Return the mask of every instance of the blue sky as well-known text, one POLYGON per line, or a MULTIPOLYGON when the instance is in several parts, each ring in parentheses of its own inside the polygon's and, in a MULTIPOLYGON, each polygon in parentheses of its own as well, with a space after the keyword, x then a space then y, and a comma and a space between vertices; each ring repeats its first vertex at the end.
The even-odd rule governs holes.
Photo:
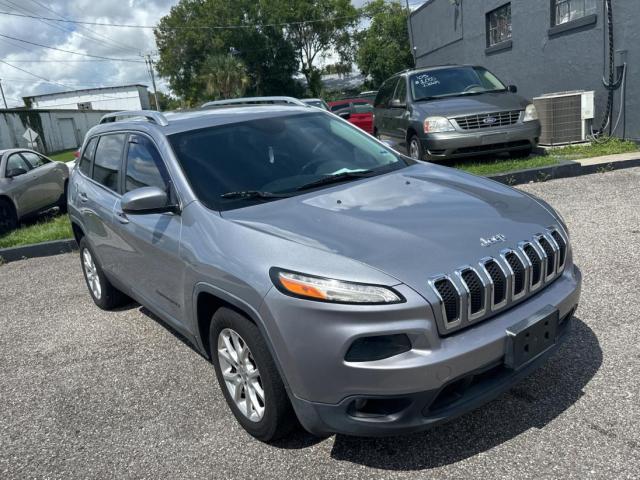
MULTIPOLYGON (((127 59, 121 62, 101 61, 33 45, 0 36, 0 60, 12 65, 0 63, 0 75, 9 107, 22 105, 21 97, 42 93, 80 88, 136 83, 150 84, 141 54, 155 50, 155 43, 152 30, 120 28, 102 26, 80 27, 69 24, 0 14, 0 34, 60 49, 105 57, 127 59)), ((106 23, 154 25, 178 0, 0 0, 0 12, 5 12, 106 23)), ((361 6, 369 0, 352 0, 355 6, 361 6)), ((167 86, 160 80, 160 89, 166 90, 167 86)), ((419 0, 409 0, 413 3, 419 0)))

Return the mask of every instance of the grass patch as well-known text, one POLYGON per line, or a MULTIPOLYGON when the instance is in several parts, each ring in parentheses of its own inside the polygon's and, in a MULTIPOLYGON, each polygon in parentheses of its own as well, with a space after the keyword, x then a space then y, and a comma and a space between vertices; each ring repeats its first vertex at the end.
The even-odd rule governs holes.
POLYGON ((73 235, 70 222, 67 215, 58 215, 60 216, 51 217, 39 220, 38 223, 27 225, 5 235, 0 237, 0 248, 5 248, 28 245, 48 241, 68 239, 73 238, 73 235))
POLYGON ((548 155, 563 160, 573 160, 583 158, 587 158, 610 155, 638 151, 638 146, 635 142, 622 140, 615 138, 609 138, 602 142, 598 143, 575 145, 570 145, 562 147, 557 147, 548 151, 548 155))
POLYGON ((75 159, 74 154, 77 150, 78 149, 71 149, 73 150, 69 150, 50 155, 48 157, 55 161, 66 162, 64 163, 71 161, 75 159))
POLYGON ((542 155, 538 156, 531 156, 525 159, 520 158, 490 159, 485 161, 479 161, 475 160, 468 162, 463 162, 452 165, 454 167, 476 175, 480 175, 484 176, 518 170, 532 168, 539 168, 554 165, 559 163, 558 159, 551 156, 542 155))

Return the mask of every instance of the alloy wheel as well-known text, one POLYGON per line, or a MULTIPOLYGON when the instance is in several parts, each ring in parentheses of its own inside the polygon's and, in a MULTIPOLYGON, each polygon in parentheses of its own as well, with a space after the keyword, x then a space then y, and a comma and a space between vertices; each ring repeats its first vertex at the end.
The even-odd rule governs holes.
POLYGON ((101 297, 102 290, 101 286, 100 281, 95 263, 89 250, 85 248, 82 252, 82 262, 88 285, 94 297, 99 300, 101 297))
POLYGON ((412 139, 410 143, 410 149, 409 154, 411 158, 418 160, 420 159, 420 148, 416 139, 412 139))
POLYGON ((259 370, 251 352, 246 342, 237 332, 229 328, 225 328, 218 334, 218 362, 228 391, 235 405, 245 417, 254 422, 258 422, 263 418, 265 411, 265 396, 259 370))

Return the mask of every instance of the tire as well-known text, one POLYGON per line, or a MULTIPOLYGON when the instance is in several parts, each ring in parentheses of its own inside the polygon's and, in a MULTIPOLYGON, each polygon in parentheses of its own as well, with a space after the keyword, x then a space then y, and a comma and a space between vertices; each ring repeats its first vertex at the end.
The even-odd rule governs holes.
POLYGON ((509 152, 509 156, 513 158, 526 158, 530 156, 532 152, 532 148, 527 148, 527 149, 511 151, 509 152))
POLYGON ((16 229, 18 225, 18 220, 17 216, 16 211, 12 203, 8 200, 4 199, 0 199, 0 235, 3 235, 12 231, 16 229))
POLYGON ((90 294, 95 304, 100 308, 104 310, 112 310, 127 304, 131 301, 126 295, 112 285, 106 277, 86 238, 84 236, 80 241, 79 245, 81 265, 85 280, 90 294))
POLYGON ((407 154, 412 158, 416 160, 424 160, 424 152, 422 144, 420 140, 417 135, 412 135, 409 141, 407 149, 407 154))
POLYGON ((68 179, 64 184, 64 189, 58 201, 57 206, 59 207, 60 213, 67 213, 68 183, 68 179))
POLYGON ((298 423, 281 378, 277 370, 275 363, 257 326, 245 317, 234 310, 222 307, 212 317, 209 334, 210 353, 220 387, 228 405, 240 425, 251 435, 261 441, 268 442, 284 437, 297 427, 298 423), (232 389, 238 392, 235 401, 232 389), (238 360, 237 351, 244 359, 238 360))

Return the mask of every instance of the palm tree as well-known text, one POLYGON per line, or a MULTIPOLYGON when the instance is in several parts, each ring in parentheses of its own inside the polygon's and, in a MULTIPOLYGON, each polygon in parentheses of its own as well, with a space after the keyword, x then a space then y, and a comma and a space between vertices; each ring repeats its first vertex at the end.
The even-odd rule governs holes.
POLYGON ((246 67, 242 61, 230 55, 211 55, 205 61, 200 72, 200 78, 203 85, 208 100, 213 100, 233 98, 243 96, 249 81, 246 67))

